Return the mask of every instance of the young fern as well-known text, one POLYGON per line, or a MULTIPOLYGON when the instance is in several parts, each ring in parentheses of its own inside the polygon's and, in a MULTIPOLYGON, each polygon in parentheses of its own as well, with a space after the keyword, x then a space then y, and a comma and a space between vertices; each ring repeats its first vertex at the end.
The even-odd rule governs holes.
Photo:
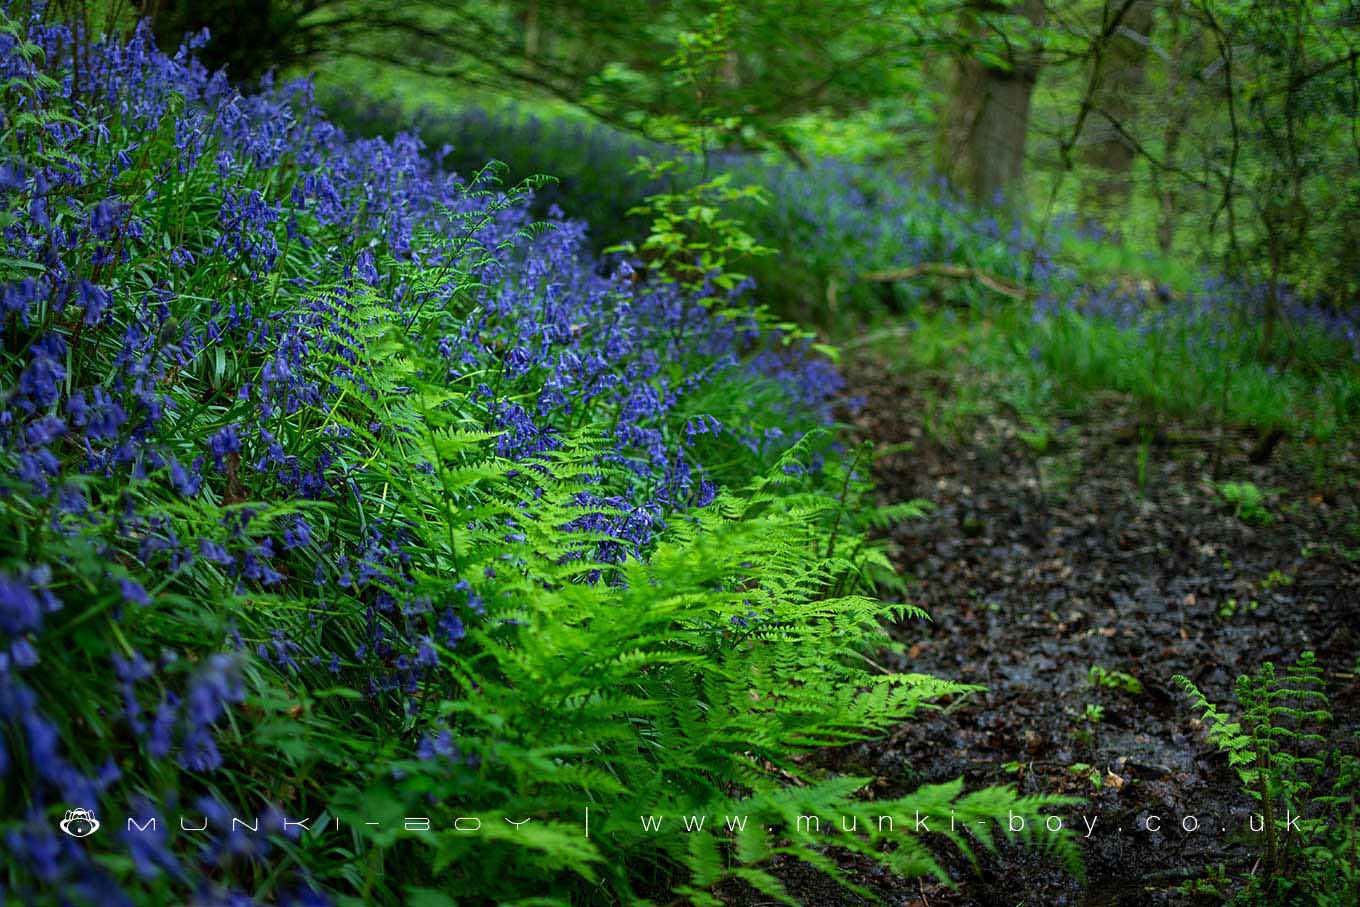
MULTIPOLYGON (((448 831, 427 837, 444 890, 511 899, 522 880, 550 872, 567 902, 591 902, 602 886, 629 903, 638 899, 637 878, 624 868, 651 863, 673 879, 673 891, 701 903, 718 903, 714 890, 730 878, 787 900, 768 865, 780 853, 805 860, 854 889, 824 852, 829 845, 873 856, 894 872, 942 874, 931 850, 900 827, 917 811, 971 818, 969 835, 986 848, 994 842, 976 823, 1012 811, 1028 815, 1062 801, 1019 798, 1001 788, 964 796, 955 784, 882 804, 859 799, 868 778, 817 778, 796 757, 802 752, 879 735, 943 698, 973 689, 922 675, 870 674, 863 655, 885 637, 881 624, 902 611, 860 594, 828 595, 856 566, 841 555, 825 556, 826 528, 847 505, 833 481, 823 491, 787 471, 817 449, 806 438, 743 489, 724 493, 663 533, 645 560, 599 561, 601 535, 551 529, 575 525, 597 505, 582 503, 581 492, 609 479, 605 441, 582 431, 558 452, 518 468, 495 456, 490 434, 458 430, 459 389, 434 385, 421 375, 405 339, 391 347, 370 337, 365 345, 382 355, 383 366, 365 379, 371 393, 354 396, 370 413, 349 417, 355 430, 370 417, 385 427, 380 436, 365 436, 382 462, 428 462, 433 467, 387 483, 381 519, 407 525, 418 551, 448 551, 449 575, 417 577, 433 594, 456 578, 496 572, 499 594, 457 649, 443 652, 449 673, 433 679, 438 717, 451 731, 463 760, 452 764, 402 763, 403 779, 371 778, 345 795, 354 812, 386 797, 408 809, 440 810, 416 801, 457 802, 484 821, 533 817, 537 836, 516 837, 499 828, 489 839, 448 831), (683 828, 680 816, 748 816, 739 834, 683 828), (865 832, 879 814, 897 817, 893 835, 865 832), (672 827, 648 830, 641 816, 669 816, 672 827), (575 823, 591 808, 591 837, 583 842, 575 823), (857 833, 830 832, 843 815, 857 833), (798 827, 810 815, 826 827, 798 827), (510 518, 521 532, 499 530, 510 518)), ((863 551, 856 525, 846 525, 846 548, 863 551)), ((1074 858, 1069 842, 1055 838, 1061 857, 1074 858)), ((970 840, 960 834, 945 837, 967 850, 970 840)))
POLYGON ((1356 890, 1355 827, 1355 757, 1327 747, 1325 731, 1332 718, 1323 672, 1312 652, 1305 652, 1281 671, 1268 661, 1253 674, 1239 677, 1234 688, 1241 719, 1234 720, 1217 707, 1187 678, 1179 674, 1173 679, 1184 689, 1205 724, 1208 738, 1225 755, 1260 812, 1253 818, 1253 830, 1262 834, 1262 871, 1242 894, 1243 902, 1307 894, 1321 904, 1353 902, 1356 890), (1319 879, 1344 879, 1352 900, 1330 900, 1338 892, 1319 879), (1317 791, 1329 774, 1334 779, 1329 793, 1317 791), (1332 813, 1333 822, 1318 813, 1332 813))

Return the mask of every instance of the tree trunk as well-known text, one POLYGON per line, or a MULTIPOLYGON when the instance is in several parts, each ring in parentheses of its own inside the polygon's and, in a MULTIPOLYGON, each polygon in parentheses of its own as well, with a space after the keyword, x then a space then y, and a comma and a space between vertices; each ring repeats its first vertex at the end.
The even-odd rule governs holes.
POLYGON ((1169 38, 1168 65, 1163 67, 1166 81, 1160 92, 1166 117, 1162 132, 1162 167, 1152 166, 1152 188, 1159 205, 1157 221, 1157 244, 1161 252, 1168 255, 1173 249, 1181 211, 1181 177, 1170 170, 1178 166, 1181 139, 1189 127, 1192 114, 1197 108, 1192 84, 1182 74, 1183 68, 1194 71, 1203 67, 1196 63, 1202 56, 1202 37, 1197 30, 1185 31, 1182 3, 1175 2, 1165 5, 1170 32, 1169 38))
POLYGON ((1086 133, 1081 149, 1081 160, 1096 172, 1083 184, 1079 209, 1083 216, 1101 221, 1104 226, 1114 228, 1123 219, 1131 194, 1131 169, 1137 152, 1122 132, 1131 133, 1145 79, 1145 67, 1152 28, 1154 3, 1150 0, 1133 0, 1126 6, 1116 29, 1095 60, 1091 94, 1092 116, 1086 120, 1086 133))
MULTIPOLYGON (((954 83, 943 115, 937 148, 936 169, 975 204, 990 204, 1014 195, 1021 174, 1032 90, 1038 75, 1038 63, 1022 42, 1005 41, 1007 66, 987 64, 970 55, 956 60, 954 83)), ((1042 24, 1045 9, 1042 0, 1026 0, 1011 9, 985 0, 972 0, 965 15, 965 27, 976 35, 980 30, 979 17, 988 13, 994 21, 1023 17, 1035 25, 1042 24)))
POLYGON ((540 43, 539 0, 528 0, 523 12, 523 54, 526 62, 532 65, 539 55, 540 49, 540 43))
MULTIPOLYGON (((1157 225, 1158 247, 1166 255, 1172 251, 1179 215, 1180 196, 1176 181, 1178 177, 1173 175, 1165 178, 1158 177, 1160 181, 1157 187, 1161 212, 1157 225)), ((1181 136, 1188 124, 1190 107, 1187 103, 1170 115, 1164 132, 1163 145, 1163 161, 1168 167, 1176 164, 1181 136)))

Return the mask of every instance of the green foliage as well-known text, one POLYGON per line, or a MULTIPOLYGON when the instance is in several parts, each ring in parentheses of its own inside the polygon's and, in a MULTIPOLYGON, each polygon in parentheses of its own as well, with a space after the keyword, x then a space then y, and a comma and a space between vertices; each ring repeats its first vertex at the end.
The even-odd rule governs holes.
POLYGON ((1315 361, 1287 370, 1276 369, 1256 358, 1261 326, 1238 322, 1226 311, 1199 326, 1173 317, 1153 323, 1155 312, 1148 312, 1146 323, 1125 327, 1067 311, 1037 326, 1029 335, 1041 362, 1055 374, 1069 377, 1082 388, 1124 391, 1160 411, 1178 415, 1195 415, 1206 420, 1310 434, 1325 439, 1343 431, 1360 409, 1360 376, 1348 361, 1349 353, 1324 337, 1311 338, 1304 346, 1315 361))
POLYGON ((1088 671, 1088 680, 1092 686, 1124 693, 1135 696, 1140 695, 1143 690, 1141 682, 1135 677, 1125 672, 1108 669, 1102 666, 1093 664, 1088 671))
POLYGON ((1250 614, 1258 610, 1259 602, 1254 599, 1247 601, 1244 606, 1236 597, 1228 597, 1215 613, 1220 620, 1229 620, 1242 610, 1250 614))
POLYGON ((677 38, 678 51, 664 62, 672 74, 677 95, 693 102, 686 114, 661 118, 660 127, 681 153, 668 159, 638 158, 633 172, 652 183, 667 183, 677 188, 648 195, 640 205, 627 212, 647 220, 649 231, 638 247, 629 241, 611 250, 635 254, 660 276, 704 300, 731 291, 746 278, 730 268, 749 256, 771 254, 774 250, 761 246, 730 211, 741 202, 760 204, 766 200, 766 191, 758 185, 734 185, 730 172, 708 177, 710 149, 725 136, 740 129, 740 118, 729 116, 711 102, 731 47, 731 29, 736 7, 730 0, 724 0, 704 20, 703 29, 681 32, 677 38), (702 161, 702 174, 696 181, 688 172, 702 161))
MULTIPOLYGON (((366 498, 378 508, 348 517, 410 525, 423 588, 438 596, 452 573, 496 572, 499 596, 488 602, 484 628, 470 632, 466 649, 442 653, 445 667, 424 701, 449 724, 469 764, 411 760, 393 737, 362 742, 346 734, 350 710, 318 709, 307 737, 286 751, 308 773, 345 779, 335 800, 340 817, 430 814, 437 829, 414 846, 385 831, 364 832, 358 844, 390 869, 364 896, 391 899, 405 880, 451 896, 514 901, 552 886, 556 902, 640 901, 638 866, 648 866, 697 903, 716 903, 711 890, 734 877, 769 893, 782 889, 763 867, 776 854, 793 855, 837 876, 823 853, 828 836, 798 829, 798 815, 819 815, 827 826, 858 815, 861 828, 876 828, 870 815, 910 816, 916 811, 994 817, 1047 803, 994 790, 964 797, 957 785, 927 789, 897 801, 870 804, 855 797, 868 780, 810 777, 794 759, 800 752, 880 734, 939 698, 968 688, 918 675, 868 675, 862 656, 886 641, 881 622, 905 615, 860 594, 862 573, 876 558, 845 514, 858 505, 836 495, 849 479, 833 461, 824 483, 795 468, 814 448, 812 439, 795 447, 764 474, 675 525, 645 563, 593 564, 594 537, 552 531, 587 512, 574 498, 595 474, 604 440, 583 432, 530 479, 490 453, 490 438, 461 429, 466 390, 429 380, 421 347, 426 315, 407 327, 382 320, 383 309, 360 309, 351 328, 364 335, 366 395, 356 387, 350 412, 336 418, 374 449, 379 464, 431 463, 432 473, 376 469, 366 498), (742 833, 681 831, 679 815, 750 816, 742 833), (523 541, 508 544, 500 534, 465 527, 500 525, 510 516, 527 529, 523 541), (454 814, 480 815, 485 833, 474 837, 448 828, 454 814), (641 828, 640 815, 675 816, 661 835, 641 828), (582 839, 577 819, 590 807, 592 838, 582 839), (609 572, 608 583, 580 583, 591 568, 609 572), (350 739, 339 761, 323 742, 350 739), (384 425, 379 437, 363 426, 384 425)), ((895 872, 939 872, 929 850, 901 833, 834 836, 834 846, 874 856, 895 872)))
POLYGON ((532 95, 575 106, 603 122, 658 138, 668 117, 678 116, 693 122, 694 97, 675 93, 666 61, 680 47, 715 58, 721 78, 712 81, 705 100, 730 111, 742 111, 743 126, 730 137, 744 147, 793 149, 812 121, 829 111, 857 109, 872 98, 892 107, 930 81, 901 62, 913 55, 949 44, 957 5, 934 0, 888 5, 862 0, 824 0, 814 5, 773 0, 683 0, 642 9, 629 0, 511 3, 489 0, 389 4, 366 0, 256 0, 246 9, 213 1, 199 4, 168 2, 157 9, 161 34, 172 37, 205 26, 225 37, 209 50, 243 80, 261 76, 261 44, 270 45, 275 66, 311 66, 325 60, 324 70, 356 61, 402 71, 453 94, 472 86, 515 96, 532 95), (724 18, 724 41, 719 53, 704 39, 715 12, 724 18))
MULTIPOLYGON (((1156 413, 1328 441, 1347 434, 1360 417, 1360 371, 1346 333, 1326 327, 1332 315, 1300 317, 1277 329, 1221 285, 1209 287, 1188 252, 1165 256, 1059 225, 1036 226, 1049 245, 1046 261, 1031 261, 1033 218, 1009 225, 957 204, 946 191, 903 180, 900 160, 859 168, 837 161, 811 161, 806 168, 758 156, 713 152, 742 130, 727 97, 702 95, 711 119, 669 116, 653 132, 673 144, 648 144, 605 127, 563 118, 541 103, 491 115, 460 109, 448 99, 427 112, 432 144, 447 141, 459 166, 472 167, 486 152, 505 156, 515 176, 551 171, 560 180, 542 199, 588 216, 600 245, 614 247, 650 234, 659 259, 693 264, 687 242, 724 249, 755 279, 761 299, 779 314, 828 326, 835 338, 864 339, 912 325, 911 342, 882 345, 895 361, 956 361, 958 345, 1004 389, 1046 385, 1067 394, 1111 390, 1128 394, 1156 413), (863 280, 864 275, 922 261, 944 263, 1016 282, 1044 299, 1003 300, 977 281, 918 278, 889 284, 863 280), (748 243, 776 251, 769 255, 747 255, 748 243), (698 139, 708 143, 704 154, 683 152, 698 139), (637 202, 650 195, 658 202, 656 213, 637 202), (703 217, 720 222, 728 237, 704 224, 703 217), (640 156, 649 162, 644 173, 632 169, 640 156), (1279 347, 1263 359, 1262 346, 1279 347)), ((364 128, 390 127, 404 112, 352 100, 373 82, 366 74, 362 82, 347 81, 333 108, 364 128)), ((417 86, 386 73, 396 99, 413 93, 417 86)), ((681 91, 671 72, 672 93, 692 98, 686 116, 694 115, 695 91, 681 91)))
POLYGON ((1267 494, 1251 482, 1223 481, 1215 484, 1215 490, 1225 502, 1234 509, 1234 515, 1244 522, 1257 525, 1267 525, 1275 521, 1275 515, 1266 507, 1267 494))
MULTIPOLYGON (((626 242, 606 250, 627 252, 641 258, 659 277, 716 302, 720 298, 710 294, 730 292, 747 277, 731 268, 749 256, 770 254, 775 250, 759 245, 740 220, 727 213, 740 202, 763 203, 765 193, 758 186, 733 186, 730 174, 723 173, 698 183, 686 184, 675 191, 652 194, 627 213, 646 219, 649 230, 640 244, 626 242)), ((686 168, 682 158, 658 162, 640 157, 636 172, 651 180, 663 180, 669 175, 686 168)))
POLYGON ((1175 319, 1166 319, 1156 328, 1122 327, 1068 311, 1041 321, 1034 319, 1030 303, 980 302, 970 303, 965 310, 922 302, 910 305, 904 314, 876 317, 852 343, 883 356, 897 368, 957 380, 954 396, 986 411, 995 411, 1000 400, 1008 399, 1022 422, 1058 410, 1077 414, 1096 394, 1116 390, 1140 404, 1149 418, 1167 416, 1286 432, 1289 436, 1316 441, 1321 459, 1330 460, 1347 440, 1360 413, 1360 372, 1351 365, 1348 352, 1318 336, 1308 340, 1314 361, 1284 371, 1255 359, 1260 327, 1216 331, 1218 347, 1175 319))
POLYGON ((1273 569, 1267 575, 1259 584, 1262 589, 1267 591, 1282 588, 1286 588, 1292 585, 1294 581, 1293 576, 1277 569, 1273 569))
POLYGON ((1311 652, 1305 652, 1281 672, 1269 661, 1252 674, 1239 677, 1234 690, 1239 714, 1235 719, 1219 709, 1187 678, 1179 674, 1173 679, 1183 688, 1203 721, 1209 739, 1225 756, 1259 811, 1252 816, 1252 831, 1262 836, 1261 873, 1252 875, 1232 903, 1246 905, 1288 903, 1352 905, 1360 894, 1360 862, 1357 858, 1357 829, 1360 825, 1360 779, 1356 754, 1326 747, 1325 730, 1332 718, 1322 670, 1311 652))
POLYGON ((1099 769, 1087 763, 1081 762, 1069 764, 1068 769, 1069 773, 1088 782, 1097 790, 1101 789, 1104 783, 1102 774, 1099 769))
MULTIPOLYGON (((177 95, 153 129, 132 131, 116 110, 92 109, 89 173, 113 172, 116 185, 68 188, 75 212, 109 192, 138 219, 140 238, 95 266, 96 243, 65 249, 75 264, 117 290, 104 325, 57 324, 73 347, 63 379, 74 388, 119 372, 126 336, 144 337, 154 359, 185 330, 223 330, 137 382, 164 396, 160 457, 117 472, 81 472, 87 451, 72 433, 52 442, 83 505, 76 510, 18 480, 7 449, 0 517, 6 575, 50 565, 50 590, 65 604, 41 627, 39 669, 24 675, 77 775, 100 776, 106 760, 120 767, 99 804, 282 803, 336 834, 270 837, 270 861, 221 859, 203 879, 139 872, 112 837, 90 842, 90 858, 144 904, 176 903, 189 885, 230 886, 259 901, 280 902, 292 880, 345 894, 340 903, 644 904, 678 897, 713 904, 718 886, 734 879, 786 900, 771 867, 776 858, 797 857, 853 889, 827 850, 851 851, 902 875, 944 874, 932 844, 988 850, 1009 833, 1008 813, 1030 818, 1021 837, 1079 867, 1071 838, 1045 834, 1035 816, 1068 800, 949 783, 874 802, 866 780, 819 771, 800 758, 815 749, 869 739, 972 687, 920 675, 882 672, 871 657, 890 642, 883 624, 922 614, 878 600, 875 583, 894 571, 870 527, 922 514, 922 503, 872 508, 863 448, 843 457, 833 434, 790 404, 790 389, 759 372, 689 360, 678 342, 645 351, 672 368, 661 377, 693 393, 646 427, 668 440, 683 436, 690 415, 705 414, 731 429, 698 438, 719 489, 705 505, 678 502, 633 557, 606 557, 605 546, 626 541, 582 518, 618 514, 658 477, 618 465, 621 400, 604 395, 555 418, 559 444, 532 459, 502 454, 487 397, 538 406, 535 379, 510 375, 512 334, 480 314, 505 290, 522 314, 548 308, 560 278, 586 279, 576 246, 534 247, 546 228, 518 219, 529 184, 500 190, 479 174, 409 240, 418 254, 394 255, 382 238, 410 209, 329 222, 293 198, 311 168, 231 157, 209 128, 191 159, 174 127, 188 100, 177 95), (128 726, 129 702, 177 702, 225 646, 245 696, 212 729, 217 765, 193 770, 128 726), (293 457, 325 450, 327 482, 312 499, 290 494, 275 470, 256 466, 275 446, 293 457), (191 489, 168 480, 168 456, 192 463, 225 426, 253 426, 191 489), (238 237, 277 240, 278 259, 257 272, 221 250, 238 237), (226 192, 279 205, 279 214, 244 230, 226 215, 226 192), (109 681, 110 658, 146 654, 158 667, 135 688, 109 681), (262 406, 258 387, 282 374, 322 396, 262 406), (276 572, 267 582, 224 568, 223 557, 181 556, 191 541, 276 572), (967 823, 930 841, 907 830, 916 811, 967 823), (639 815, 710 815, 704 830, 640 828, 639 815), (270 324, 306 326, 306 351, 284 362, 270 324), (486 332, 454 369, 443 345, 466 329, 486 332), (393 664, 415 654, 428 666, 398 687, 393 664), (466 636, 451 641, 436 615, 467 617, 466 636), (272 547, 299 515, 312 526, 306 537, 272 547), (117 580, 141 580, 145 601, 130 605, 117 580), (749 815, 747 826, 730 834, 714 825, 725 814, 749 815), (425 641, 425 649, 379 650, 373 640, 425 641), (747 444, 777 430, 799 440, 788 445, 747 444), (377 539, 401 538, 390 571, 377 539), (404 816, 429 817, 430 831, 401 829, 404 816), (216 317, 227 310, 252 313, 241 325, 216 317), (895 831, 879 831, 878 814, 897 818, 895 831), (477 835, 453 823, 479 816, 477 835), (192 253, 172 264, 170 245, 192 253), (485 602, 473 606, 469 577, 485 602)), ((41 774, 24 745, 50 732, 12 734, 6 723, 3 832, 28 828, 41 774)), ((184 866, 200 866, 199 840, 173 839, 184 866)), ((33 263, 0 260, 7 281, 33 263)), ((393 170, 394 182, 417 183, 420 170, 393 170)), ((284 102, 268 108, 280 122, 294 113, 284 102)), ((7 894, 21 865, 3 867, 7 894)), ((12 375, 24 351, 5 350, 12 375)), ((606 326, 572 323, 571 336, 606 326)))
MULTIPOLYGON (((402 329, 362 309, 354 327, 367 333, 370 394, 356 394, 343 423, 375 448, 380 464, 431 463, 433 472, 375 472, 368 518, 411 526, 421 585, 437 596, 451 573, 496 572, 498 593, 466 646, 447 653, 426 705, 452 727, 465 763, 410 760, 392 737, 352 742, 340 761, 320 742, 345 738, 348 708, 314 715, 310 741, 289 752, 313 773, 344 778, 338 814, 432 815, 437 829, 413 845, 384 832, 363 833, 359 845, 390 868, 366 897, 392 898, 401 883, 435 887, 448 896, 512 902, 550 888, 556 896, 535 903, 642 903, 644 877, 653 873, 695 903, 716 904, 715 887, 732 878, 787 901, 767 863, 778 854, 796 857, 839 879, 827 845, 873 857, 898 874, 940 873, 931 851, 899 827, 916 812, 974 818, 968 836, 985 848, 993 845, 991 824, 1011 810, 1029 815, 1057 800, 1021 797, 1000 788, 965 795, 957 783, 926 788, 894 801, 862 800, 866 779, 811 774, 796 758, 810 749, 867 739, 968 687, 920 675, 870 674, 864 656, 887 642, 882 622, 918 613, 865 597, 870 566, 887 562, 860 534, 862 481, 833 459, 822 478, 798 467, 818 448, 814 437, 801 442, 763 473, 674 524, 644 562, 594 564, 595 537, 554 532, 586 511, 574 498, 595 472, 604 440, 583 431, 530 477, 490 453, 488 437, 460 429, 465 391, 426 377, 422 320, 402 329), (511 515, 527 531, 519 543, 466 525, 495 526, 511 515), (453 815, 482 816, 484 835, 468 835, 449 829, 453 815), (745 828, 730 834, 720 826, 729 815, 749 817, 745 828), (681 816, 708 816, 703 831, 684 831, 681 816), (897 817, 897 832, 877 832, 879 814, 897 817), (660 833, 643 828, 643 815, 665 817, 660 833), (581 583, 591 568, 607 571, 607 582, 581 583), (799 816, 820 816, 822 829, 799 828, 799 816), (591 837, 585 840, 578 822, 591 809, 591 837), (855 821, 859 832, 840 832, 842 821, 855 821), (366 432, 367 424, 385 425, 380 437, 366 432), (522 830, 504 820, 533 818, 522 830)), ((1040 840, 1072 859, 1069 841, 1040 840)))

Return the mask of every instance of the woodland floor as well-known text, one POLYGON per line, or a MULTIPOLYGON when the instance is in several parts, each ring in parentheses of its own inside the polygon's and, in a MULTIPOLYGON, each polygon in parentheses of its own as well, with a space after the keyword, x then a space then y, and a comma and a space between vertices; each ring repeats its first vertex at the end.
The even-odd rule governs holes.
MULTIPOLYGON (((1301 467, 1311 452, 1286 440, 1266 465, 1253 465, 1247 456, 1257 440, 1248 432, 1228 432, 1220 449, 1221 475, 1271 490, 1272 524, 1254 527, 1235 517, 1207 483, 1217 435, 1191 426, 1163 423, 1151 448, 1143 493, 1139 493, 1137 411, 1119 398, 1092 402, 1059 433, 1056 445, 1038 459, 1004 412, 982 415, 949 438, 923 426, 929 395, 948 397, 954 376, 898 375, 880 362, 864 359, 846 366, 852 392, 865 400, 853 422, 880 445, 911 445, 880 462, 876 477, 884 502, 923 498, 936 505, 931 517, 895 527, 891 556, 911 581, 911 598, 934 618, 894 628, 909 654, 888 666, 987 686, 987 691, 904 725, 888 739, 817 755, 826 770, 876 777, 879 796, 904 795, 917 785, 963 777, 970 787, 1009 782, 1028 792, 1066 793, 1088 802, 1061 810, 1081 835, 1080 814, 1100 817, 1082 848, 1088 879, 1079 883, 1046 859, 1010 846, 975 870, 961 859, 950 866, 957 889, 932 881, 894 884, 867 865, 843 863, 848 873, 892 905, 1079 905, 1083 907, 1210 903, 1175 891, 1185 877, 1219 863, 1240 875, 1257 859, 1246 832, 1250 804, 1222 756, 1213 751, 1173 674, 1186 674, 1215 702, 1230 705, 1234 678, 1268 660, 1287 662, 1310 648, 1328 671, 1337 742, 1352 741, 1360 716, 1356 662, 1360 639, 1360 484, 1336 468, 1355 469, 1354 451, 1323 456, 1324 474, 1301 467), (1091 665, 1131 674, 1143 685, 1138 695, 1092 686, 1091 665), (1103 721, 1082 720, 1088 703, 1104 707, 1103 721), (1159 835, 1143 829, 1149 815, 1162 817, 1159 835), (1198 832, 1180 831, 1186 816, 1197 817, 1198 832)), ((807 904, 859 904, 812 871, 787 865, 783 874, 790 891, 807 904)))

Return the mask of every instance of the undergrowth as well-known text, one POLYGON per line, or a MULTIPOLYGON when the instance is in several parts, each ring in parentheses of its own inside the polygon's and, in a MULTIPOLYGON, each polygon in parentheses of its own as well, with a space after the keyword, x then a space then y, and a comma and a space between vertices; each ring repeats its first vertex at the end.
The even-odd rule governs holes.
MULTIPOLYGON (((1075 417, 1112 392, 1124 397, 1149 419, 1177 419, 1208 426, 1222 425, 1250 429, 1260 438, 1275 432, 1310 444, 1319 460, 1353 442, 1355 418, 1360 411, 1360 371, 1347 365, 1332 371, 1316 363, 1305 373, 1258 360, 1253 335, 1210 329, 1207 317, 1193 330, 1170 318, 1171 327, 1158 326, 1167 318, 1147 312, 1147 321, 1122 327, 1067 311, 1046 319, 1034 316, 1030 303, 991 302, 964 309, 936 303, 914 305, 902 315, 876 318, 847 345, 882 357, 894 367, 907 372, 936 374, 956 382, 956 405, 988 408, 1002 399, 1015 416, 1044 418, 1056 412, 1075 417)), ((1343 362, 1345 354, 1335 349, 1326 355, 1343 362)), ((1310 340, 1325 348, 1325 337, 1310 340)))
MULTIPOLYGON (((734 880, 787 902, 770 864, 791 855, 855 887, 832 858, 836 849, 868 855, 899 875, 941 874, 935 843, 972 850, 1009 834, 1009 812, 1033 816, 1061 800, 945 783, 888 802, 869 799, 865 780, 817 773, 799 755, 875 735, 967 687, 927 676, 882 673, 869 655, 887 642, 881 622, 920 614, 875 599, 875 581, 892 570, 867 533, 876 518, 857 456, 843 450, 828 415, 840 381, 828 363, 761 326, 737 290, 712 303, 589 256, 581 223, 530 215, 532 184, 503 189, 483 170, 461 178, 432 166, 415 136, 352 142, 316 112, 305 82, 243 95, 193 61, 191 46, 167 58, 140 28, 129 40, 99 40, 33 19, 0 25, 0 192, 3 412, 0 427, 0 833, 7 849, 0 884, 6 904, 570 904, 710 903, 734 880), (917 812, 977 820, 934 841, 906 830, 917 812), (57 832, 71 809, 88 809, 104 827, 80 840, 57 832), (680 815, 710 817, 687 832, 680 815)), ((1071 840, 1043 834, 1037 842, 1075 864, 1071 840)))

